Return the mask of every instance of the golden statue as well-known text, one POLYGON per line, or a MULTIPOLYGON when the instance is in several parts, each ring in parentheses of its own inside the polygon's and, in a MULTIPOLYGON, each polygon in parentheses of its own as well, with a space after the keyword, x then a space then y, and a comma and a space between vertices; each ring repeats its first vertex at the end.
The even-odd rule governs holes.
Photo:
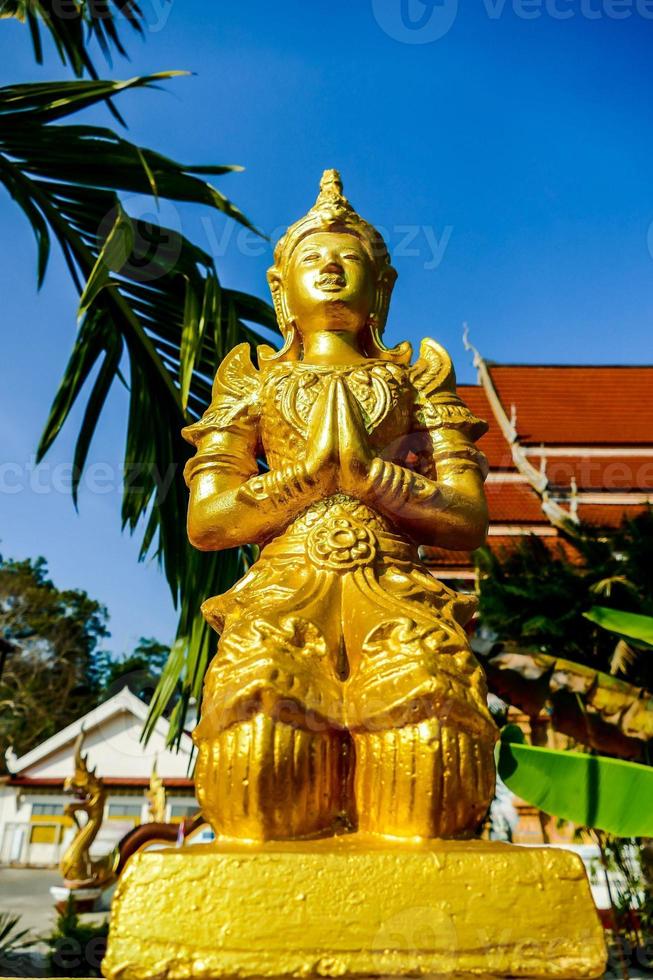
POLYGON ((81 755, 84 735, 83 729, 74 743, 74 774, 64 779, 64 792, 74 794, 75 799, 65 805, 65 815, 72 818, 76 828, 76 833, 60 859, 59 868, 67 887, 74 889, 103 888, 114 879, 117 856, 114 851, 97 859, 91 859, 90 848, 98 834, 103 821, 106 798, 106 790, 102 780, 94 770, 89 769, 86 756, 81 755), (80 812, 87 816, 84 821, 80 821, 80 812))
POLYGON ((487 511, 483 490, 486 461, 473 442, 488 428, 457 397, 451 359, 437 343, 426 339, 413 366, 408 343, 388 350, 380 340, 396 275, 381 237, 350 206, 336 171, 325 172, 316 204, 279 242, 269 280, 285 344, 279 353, 259 347, 256 371, 246 343, 232 350, 217 372, 211 405, 201 420, 183 431, 198 451, 185 470, 190 491, 189 536, 195 546, 210 551, 254 542, 262 547, 259 560, 227 594, 205 601, 202 612, 222 638, 205 683, 201 720, 193 736, 200 752, 195 781, 201 809, 217 835, 262 840, 326 835, 353 829, 401 837, 460 837, 474 834, 493 796, 495 727, 487 710, 484 674, 470 651, 464 627, 475 610, 475 599, 455 593, 433 578, 417 556, 419 543, 472 550, 486 539, 487 511), (270 470, 262 475, 256 459, 263 454, 270 470))
POLYGON ((153 763, 148 790, 146 794, 148 801, 148 822, 161 824, 165 823, 166 817, 166 794, 163 779, 158 775, 156 758, 153 763))
POLYGON ((198 751, 195 786, 202 811, 216 833, 215 844, 134 855, 118 882, 104 971, 115 980, 370 976, 538 977, 587 978, 602 975, 606 950, 581 861, 572 853, 475 840, 493 794, 495 727, 487 708, 485 678, 464 632, 476 602, 436 581, 419 559, 419 544, 470 551, 484 541, 488 516, 482 487, 487 463, 474 443, 487 427, 458 398, 450 356, 433 340, 425 340, 413 365, 408 343, 389 349, 381 341, 396 274, 381 236, 349 205, 336 170, 323 175, 317 204, 279 241, 268 277, 284 342, 280 352, 259 346, 255 368, 248 345, 237 346, 218 367, 211 405, 200 420, 183 431, 197 451, 187 465, 189 540, 203 551, 256 543, 261 555, 241 581, 223 595, 205 600, 202 613, 221 636, 205 682, 200 721, 193 735, 198 751))

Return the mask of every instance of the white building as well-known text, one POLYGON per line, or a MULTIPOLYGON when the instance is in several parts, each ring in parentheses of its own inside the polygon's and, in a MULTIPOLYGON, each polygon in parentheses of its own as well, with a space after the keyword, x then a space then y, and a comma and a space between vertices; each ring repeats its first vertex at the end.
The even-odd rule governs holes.
POLYGON ((74 773, 74 743, 83 728, 84 734, 83 752, 89 765, 103 779, 107 792, 104 822, 91 850, 93 858, 106 854, 132 826, 148 821, 147 792, 154 763, 166 789, 166 820, 176 822, 198 811, 189 771, 192 743, 188 735, 183 735, 179 754, 165 748, 166 722, 160 720, 147 745, 143 745, 140 738, 147 711, 145 704, 125 686, 119 693, 24 755, 9 762, 10 775, 0 777, 0 864, 56 865, 73 834, 72 820, 63 813, 71 797, 63 792, 64 779, 74 773))

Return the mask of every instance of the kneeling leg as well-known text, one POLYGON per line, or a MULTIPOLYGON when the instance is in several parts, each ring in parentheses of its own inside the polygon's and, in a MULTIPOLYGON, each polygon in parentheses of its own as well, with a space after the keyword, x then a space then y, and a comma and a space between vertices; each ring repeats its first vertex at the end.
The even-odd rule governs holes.
POLYGON ((493 740, 461 730, 450 724, 442 724, 438 718, 428 719, 396 729, 355 733, 355 794, 359 830, 396 837, 453 838, 472 835, 485 814, 494 793, 495 772, 493 754, 493 740))
POLYGON ((312 731, 302 729, 259 712, 246 720, 237 722, 208 738, 197 738, 199 755, 196 773, 196 790, 201 809, 217 835, 250 840, 277 840, 326 835, 350 819, 349 808, 350 736, 338 730, 312 731))

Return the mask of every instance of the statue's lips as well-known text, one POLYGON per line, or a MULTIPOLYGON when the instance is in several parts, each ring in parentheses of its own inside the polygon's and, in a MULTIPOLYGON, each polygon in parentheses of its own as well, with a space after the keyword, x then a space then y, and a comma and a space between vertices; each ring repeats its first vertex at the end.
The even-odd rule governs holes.
POLYGON ((323 291, 338 291, 342 289, 346 286, 346 281, 345 277, 338 275, 325 275, 318 278, 315 283, 315 287, 323 291))

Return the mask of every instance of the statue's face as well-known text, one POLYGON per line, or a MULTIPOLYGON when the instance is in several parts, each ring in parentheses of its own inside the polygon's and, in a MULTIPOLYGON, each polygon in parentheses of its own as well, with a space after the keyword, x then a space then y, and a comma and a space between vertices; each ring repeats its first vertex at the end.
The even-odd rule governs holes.
POLYGON ((291 257, 284 284, 288 311, 291 317, 296 320, 300 333, 304 334, 320 330, 345 330, 357 333, 366 323, 374 308, 376 283, 375 268, 361 241, 349 233, 321 232, 309 235, 296 247, 291 257))

